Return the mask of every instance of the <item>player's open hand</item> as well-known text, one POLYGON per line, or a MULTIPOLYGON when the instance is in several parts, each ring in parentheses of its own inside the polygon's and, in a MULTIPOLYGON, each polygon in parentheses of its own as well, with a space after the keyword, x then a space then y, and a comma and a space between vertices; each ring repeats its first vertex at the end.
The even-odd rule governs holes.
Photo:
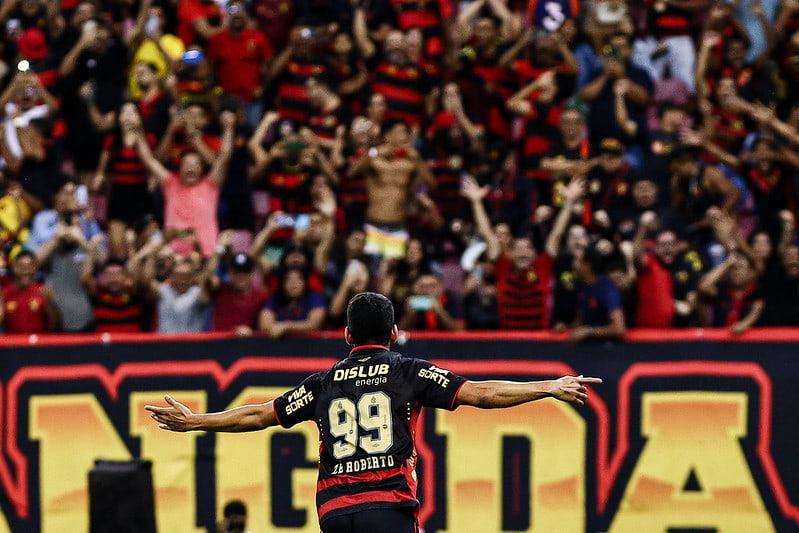
POLYGON ((195 415, 188 407, 175 400, 171 396, 166 395, 165 400, 171 407, 159 407, 146 404, 145 409, 151 412, 151 417, 158 423, 160 428, 178 432, 183 432, 195 429, 194 419, 195 415))
POLYGON ((581 375, 576 377, 570 376, 565 376, 553 381, 550 393, 552 397, 562 401, 579 405, 584 405, 587 398, 587 389, 584 384, 603 382, 601 378, 587 377, 581 375))

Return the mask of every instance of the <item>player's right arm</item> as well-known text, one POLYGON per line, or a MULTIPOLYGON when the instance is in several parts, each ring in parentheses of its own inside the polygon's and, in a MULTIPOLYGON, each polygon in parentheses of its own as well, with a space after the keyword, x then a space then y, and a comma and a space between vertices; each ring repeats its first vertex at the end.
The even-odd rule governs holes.
POLYGON ((148 405, 144 408, 151 412, 152 417, 162 429, 179 432, 193 431, 236 432, 244 432, 261 430, 278 424, 273 401, 267 402, 262 404, 246 405, 215 413, 194 413, 186 406, 167 395, 164 400, 169 404, 168 408, 148 405))
POLYGON ((510 407, 548 397, 552 397, 562 401, 583 406, 587 398, 586 384, 603 382, 600 378, 577 376, 565 376, 555 380, 528 382, 500 381, 467 381, 460 387, 454 405, 467 405, 486 409, 510 407))

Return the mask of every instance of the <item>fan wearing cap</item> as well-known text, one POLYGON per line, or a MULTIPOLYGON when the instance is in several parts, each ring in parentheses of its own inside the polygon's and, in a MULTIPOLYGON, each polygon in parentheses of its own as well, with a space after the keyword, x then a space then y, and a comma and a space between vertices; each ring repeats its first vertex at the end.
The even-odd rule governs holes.
POLYGON ((597 148, 599 152, 596 165, 590 170, 586 177, 588 188, 584 222, 594 230, 606 233, 612 233, 614 226, 618 221, 613 219, 612 215, 620 211, 629 200, 632 183, 638 179, 639 174, 624 158, 625 147, 617 138, 606 138, 601 140, 597 148))
POLYGON ((227 269, 227 279, 221 279, 214 274, 210 279, 210 289, 214 308, 212 327, 212 331, 234 331, 240 336, 249 336, 257 328, 260 311, 268 299, 268 292, 255 283, 256 262, 247 254, 241 252, 231 256, 232 231, 221 232, 214 254, 210 260, 213 271, 222 258, 227 256, 230 260, 226 263, 227 269))
POLYGON ((20 72, 28 71, 35 73, 42 85, 50 91, 56 90, 59 79, 59 62, 48 46, 47 37, 43 31, 36 27, 27 29, 16 42, 19 55, 19 61, 16 66, 20 72))

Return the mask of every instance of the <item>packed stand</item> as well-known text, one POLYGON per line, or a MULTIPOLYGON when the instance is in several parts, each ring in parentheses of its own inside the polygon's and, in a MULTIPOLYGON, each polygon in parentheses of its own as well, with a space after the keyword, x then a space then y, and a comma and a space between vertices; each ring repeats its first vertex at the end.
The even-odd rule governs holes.
POLYGON ((349 297, 366 289, 381 292, 394 301, 401 329, 442 331, 507 329, 568 331, 572 340, 620 339, 628 328, 726 327, 738 335, 753 326, 799 326, 799 248, 795 234, 799 132, 799 1, 625 0, 230 0, 4 0, 0 12, 5 31, 0 47, 2 302, 0 320, 5 333, 234 331, 243 337, 259 330, 273 337, 343 326, 349 297))

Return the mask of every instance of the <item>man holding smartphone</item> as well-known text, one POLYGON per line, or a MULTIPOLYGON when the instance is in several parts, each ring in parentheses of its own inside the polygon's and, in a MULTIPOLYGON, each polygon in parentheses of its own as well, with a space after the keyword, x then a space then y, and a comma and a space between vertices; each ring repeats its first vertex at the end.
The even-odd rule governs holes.
POLYGON ((409 331, 418 330, 437 331, 461 331, 464 327, 461 311, 454 306, 458 299, 448 297, 445 291, 440 278, 434 274, 422 274, 411 284, 411 294, 406 298, 405 311, 399 323, 399 329, 409 331))

